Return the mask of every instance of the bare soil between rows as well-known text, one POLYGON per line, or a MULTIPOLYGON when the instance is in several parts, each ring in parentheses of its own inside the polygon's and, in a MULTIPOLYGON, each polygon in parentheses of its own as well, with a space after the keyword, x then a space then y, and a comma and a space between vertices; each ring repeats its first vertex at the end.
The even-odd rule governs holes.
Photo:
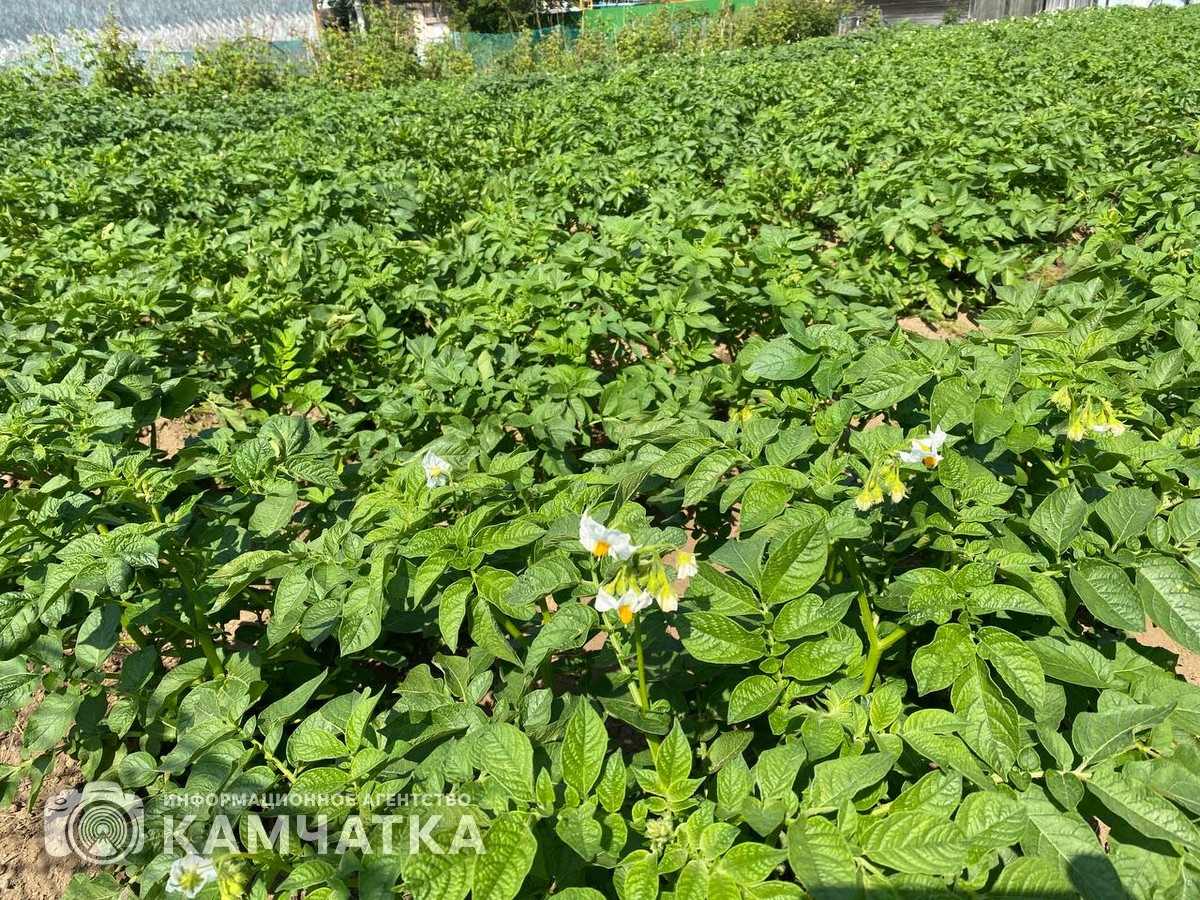
MULTIPOLYGON (((6 900, 58 900, 65 891, 70 880, 78 872, 92 871, 75 857, 53 857, 46 853, 43 838, 43 818, 46 800, 63 791, 78 787, 83 781, 78 764, 64 756, 59 756, 52 771, 45 778, 37 800, 29 806, 29 779, 25 780, 12 807, 0 810, 0 896, 6 900)), ((20 763, 25 723, 35 706, 31 704, 19 716, 15 727, 0 738, 0 764, 16 765, 20 763)))

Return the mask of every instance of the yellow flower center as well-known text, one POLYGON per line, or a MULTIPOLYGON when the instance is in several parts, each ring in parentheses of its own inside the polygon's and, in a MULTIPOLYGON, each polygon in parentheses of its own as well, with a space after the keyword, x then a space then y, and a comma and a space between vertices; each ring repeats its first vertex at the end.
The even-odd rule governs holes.
POLYGON ((608 555, 611 549, 611 545, 607 542, 603 540, 598 540, 595 545, 592 552, 595 557, 602 557, 608 555))
POLYGON ((197 869, 185 869, 181 874, 179 880, 180 888, 185 891, 203 887, 205 883, 205 879, 197 869))
POLYGON ((618 609, 619 617, 623 624, 627 625, 632 621, 634 614, 632 607, 625 605, 621 605, 618 609))
POLYGON ((923 458, 923 462, 926 467, 930 469, 936 467, 938 461, 936 457, 931 455, 928 455, 923 458))

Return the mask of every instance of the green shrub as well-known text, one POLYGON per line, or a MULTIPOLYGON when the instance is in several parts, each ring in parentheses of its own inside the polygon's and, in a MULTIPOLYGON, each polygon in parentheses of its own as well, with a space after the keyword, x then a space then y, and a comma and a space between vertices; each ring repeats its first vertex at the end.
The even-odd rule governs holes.
POLYGON ((966 13, 967 9, 967 4, 962 0, 950 0, 942 14, 942 24, 951 25, 958 24, 966 13))
POLYGON ((734 14, 732 43, 739 47, 757 47, 776 46, 812 37, 832 35, 836 33, 839 20, 849 11, 850 6, 839 0, 764 0, 753 7, 743 7, 734 14))
POLYGON ((80 82, 80 70, 67 61, 57 42, 49 36, 39 35, 32 38, 33 52, 11 65, 0 67, 0 83, 10 88, 19 89, 34 85, 47 87, 62 86, 78 86, 80 82))
POLYGON ((611 47, 608 33, 602 29, 585 27, 580 32, 571 48, 572 56, 576 67, 581 67, 597 63, 609 58, 611 47))
POLYGON ((318 81, 346 89, 357 90, 399 85, 420 78, 422 66, 416 50, 415 24, 411 14, 402 6, 379 6, 369 8, 367 31, 326 29, 313 49, 317 61, 316 76, 318 81))
POLYGON ((448 0, 451 8, 450 25, 454 31, 494 34, 512 33, 536 25, 538 6, 536 0, 448 0))
POLYGON ((507 74, 520 75, 530 74, 536 70, 532 36, 530 32, 523 32, 516 35, 513 47, 496 58, 494 65, 496 71, 507 74))
POLYGON ((544 35, 534 46, 534 63, 538 71, 549 72, 566 72, 575 66, 565 34, 560 31, 555 31, 544 35))
POLYGON ((623 63, 628 63, 647 57, 671 52, 676 49, 677 42, 672 23, 672 17, 669 10, 664 9, 658 13, 637 19, 628 23, 616 32, 614 47, 616 58, 623 63))
POLYGON ((152 91, 152 81, 144 62, 139 56, 136 44, 126 40, 116 19, 110 16, 96 35, 85 38, 81 47, 81 58, 85 69, 91 73, 91 84, 95 88, 129 94, 146 94, 152 91))
POLYGON ((726 1, 716 13, 699 19, 693 23, 682 36, 680 52, 702 54, 732 49, 732 23, 733 13, 730 4, 726 1))
POLYGON ((868 8, 865 14, 860 17, 855 25, 854 30, 859 31, 883 27, 884 24, 881 7, 876 6, 868 8))
POLYGON ((424 51, 423 70, 425 77, 433 79, 450 79, 471 76, 474 72, 474 62, 470 53, 456 48, 448 39, 427 44, 424 51))
POLYGON ((271 48, 268 42, 248 37, 237 41, 223 42, 210 49, 196 49, 190 65, 174 67, 159 75, 156 80, 161 89, 179 92, 194 92, 202 95, 248 93, 261 90, 277 90, 286 86, 297 74, 294 64, 281 58, 271 48))

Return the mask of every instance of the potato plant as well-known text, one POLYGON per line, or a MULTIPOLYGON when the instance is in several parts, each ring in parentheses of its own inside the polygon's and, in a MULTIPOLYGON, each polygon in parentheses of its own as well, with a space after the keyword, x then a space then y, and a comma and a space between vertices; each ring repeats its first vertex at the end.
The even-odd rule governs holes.
POLYGON ((1200 15, 1157 9, 1083 13, 950 29, 890 29, 765 51, 643 62, 606 72, 423 85, 349 95, 305 85, 230 99, 120 96, 60 87, 0 86, 0 473, 0 718, 23 727, 23 761, 0 769, 4 798, 37 791, 62 754, 140 798, 144 843, 106 871, 76 876, 68 896, 604 900, 906 897, 1187 898, 1200 892, 1200 689, 1175 674, 1176 655, 1136 640, 1153 625, 1185 652, 1200 653, 1200 286, 1194 268, 1200 225, 1200 15), (397 797, 406 818, 421 798, 441 798, 417 837, 383 840, 397 797), (946 341, 913 335, 897 318, 921 314, 934 326, 961 310, 973 324, 946 341), (320 815, 350 842, 324 846, 290 833, 297 814, 320 815), (203 850, 217 822, 233 822, 235 849, 203 850), (276 842, 251 848, 250 832, 275 825, 276 842))

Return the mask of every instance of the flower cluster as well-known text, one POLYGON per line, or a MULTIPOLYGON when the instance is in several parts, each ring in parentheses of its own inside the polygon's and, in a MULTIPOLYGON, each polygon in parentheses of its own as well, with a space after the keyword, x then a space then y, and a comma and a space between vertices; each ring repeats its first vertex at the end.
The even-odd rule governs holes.
POLYGON ((863 487, 855 500, 856 507, 861 511, 866 511, 884 501, 885 489, 893 502, 898 502, 906 496, 906 488, 900 476, 897 464, 892 460, 887 460, 881 465, 874 467, 865 479, 863 487))
MULTIPOLYGON (((595 558, 610 557, 622 563, 615 577, 599 587, 594 606, 601 613, 615 611, 623 624, 630 624, 637 613, 656 604, 664 613, 677 611, 679 598, 666 568, 657 554, 639 558, 639 552, 648 549, 633 544, 631 535, 604 525, 592 518, 586 509, 580 520, 579 539, 584 548, 595 558)), ((676 576, 683 578, 693 577, 698 571, 696 554, 686 551, 678 551, 676 561, 676 576)))
POLYGON ((1051 396, 1050 401, 1061 410, 1070 412, 1066 432, 1068 439, 1074 442, 1082 441, 1088 434, 1107 435, 1119 438, 1128 428, 1118 417, 1111 403, 1107 400, 1096 400, 1085 396, 1079 404, 1074 401, 1067 387, 1062 387, 1051 396))
POLYGON ((1090 401, 1077 411, 1068 424, 1068 435, 1072 441, 1081 441, 1085 433, 1089 431, 1094 434, 1106 434, 1117 438, 1124 433, 1127 426, 1118 419, 1109 401, 1105 400, 1100 403, 1099 411, 1094 411, 1090 401))
POLYGON ((947 433, 939 427, 926 437, 912 439, 910 449, 896 451, 897 460, 889 458, 873 467, 864 482, 863 487, 855 500, 856 507, 861 511, 866 511, 884 501, 885 491, 893 503, 898 503, 908 494, 900 470, 900 464, 919 465, 928 470, 936 468, 943 458, 940 451, 947 438, 947 433))
POLYGON ((653 847, 660 851, 668 844, 673 837, 676 830, 672 814, 668 809, 661 817, 647 818, 646 823, 646 836, 653 847))
POLYGON ((615 579, 598 591, 595 602, 595 609, 600 612, 616 611, 622 624, 629 624, 637 613, 649 607, 654 603, 654 599, 646 588, 638 584, 635 579, 631 579, 626 569, 622 568, 615 579))

